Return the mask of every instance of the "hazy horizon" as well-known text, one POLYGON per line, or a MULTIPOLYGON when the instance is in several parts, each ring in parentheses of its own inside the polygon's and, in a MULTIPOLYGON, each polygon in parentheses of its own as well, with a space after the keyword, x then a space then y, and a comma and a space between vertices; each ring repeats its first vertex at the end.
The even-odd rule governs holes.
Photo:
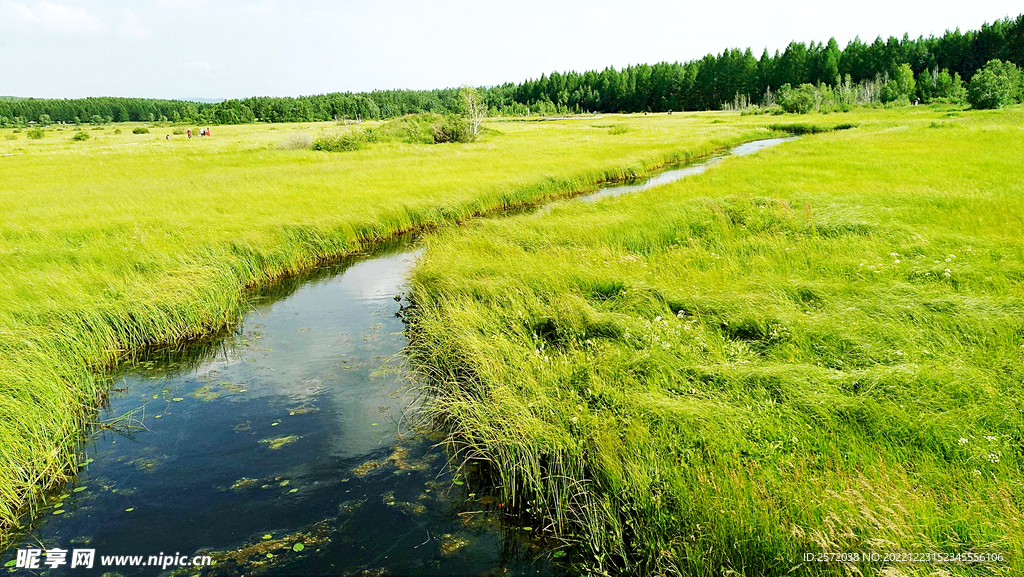
POLYGON ((501 10, 464 1, 438 3, 428 7, 402 0, 385 10, 360 4, 305 0, 285 4, 275 0, 203 3, 195 0, 95 1, 0 0, 0 94, 22 97, 63 98, 118 96, 202 101, 260 96, 291 96, 353 91, 444 88, 468 84, 479 86, 518 82, 556 71, 580 71, 655 62, 693 60, 729 48, 780 51, 791 41, 822 42, 834 36, 842 48, 856 36, 869 43, 876 37, 941 35, 948 29, 968 30, 1023 11, 1015 2, 935 3, 926 9, 868 0, 838 20, 819 4, 803 1, 765 8, 763 3, 744 1, 730 3, 727 17, 714 6, 685 7, 666 2, 534 3, 501 10))

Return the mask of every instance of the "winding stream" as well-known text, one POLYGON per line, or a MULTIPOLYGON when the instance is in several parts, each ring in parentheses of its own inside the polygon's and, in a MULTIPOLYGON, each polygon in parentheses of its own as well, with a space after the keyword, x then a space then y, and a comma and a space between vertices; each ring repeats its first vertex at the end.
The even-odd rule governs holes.
MULTIPOLYGON (((503 522, 502 502, 448 469, 445 452, 410 426, 408 413, 416 400, 400 354, 407 343, 400 312, 408 274, 419 251, 408 238, 296 279, 287 279, 253 296, 251 309, 233 334, 171 350, 151 351, 111 382, 112 394, 99 419, 105 423, 84 448, 86 463, 75 482, 52 496, 26 532, 0 558, 0 567, 15 559, 17 549, 95 549, 93 569, 63 565, 50 570, 42 557, 39 569, 14 573, 81 576, 110 574, 133 575, 558 575, 566 573, 531 529, 503 522), (201 570, 146 566, 103 566, 102 557, 123 556, 191 556, 209 554, 218 564, 201 570)), ((644 182, 605 187, 578 200, 588 201, 642 190, 705 171, 722 157, 667 170, 644 182)), ((770 139, 734 147, 733 155, 747 154, 790 139, 770 139)))

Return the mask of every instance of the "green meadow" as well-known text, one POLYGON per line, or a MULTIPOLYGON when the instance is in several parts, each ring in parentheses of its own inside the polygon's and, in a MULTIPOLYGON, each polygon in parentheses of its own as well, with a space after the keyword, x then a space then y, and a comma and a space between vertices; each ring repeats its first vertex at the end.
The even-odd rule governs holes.
MULTIPOLYGON (((431 231, 413 277, 410 360, 423 377, 428 417, 445 429, 455 462, 478 460, 516 514, 560 547, 555 554, 582 572, 648 575, 1011 575, 1024 569, 1021 384, 1024 380, 1024 248, 1019 237, 1024 221, 1024 108, 976 113, 953 105, 818 115, 747 116, 731 112, 618 116, 547 121, 490 118, 478 142, 431 145, 379 140, 346 152, 317 152, 295 144, 352 130, 332 123, 214 126, 210 139, 173 133, 183 127, 126 124, 29 132, 0 129, 0 542, 29 518, 40 492, 73 478, 89 424, 106 394, 106 376, 141 347, 201 338, 233 324, 245 309, 249 290, 409 232, 431 231), (781 136, 779 124, 805 136, 750 156, 727 158, 703 174, 640 193, 586 203, 568 197, 751 140, 781 136), (920 555, 1004 554, 1001 562, 968 565, 921 560, 920 555), (823 562, 805 554, 895 554, 894 560, 823 562), (475 218, 551 201, 544 212, 475 218), (847 124, 854 129, 813 133, 847 124)), ((383 122, 361 125, 386 134, 383 122)))
POLYGON ((539 122, 492 122, 478 143, 433 145, 384 142, 341 154, 288 148, 314 137, 349 130, 334 124, 214 126, 212 138, 185 138, 183 127, 149 126, 145 134, 138 123, 90 127, 54 126, 36 132, 0 129, 0 379, 0 539, 25 519, 41 490, 74 476, 83 432, 105 395, 104 374, 138 347, 201 337, 233 323, 245 307, 246 289, 359 250, 380 239, 594 188, 597 183, 640 175, 666 163, 701 155, 719 148, 773 134, 757 119, 721 114, 678 114, 539 122))
POLYGON ((707 172, 663 187, 591 203, 567 200, 540 214, 481 220, 431 235, 414 275, 413 356, 428 381, 429 414, 451 432, 448 442, 459 458, 480 461, 524 520, 568 545, 566 558, 593 572, 647 575, 1018 575, 1024 572, 1024 397, 1024 108, 964 113, 917 107, 831 116, 859 123, 856 129, 805 136, 751 156, 727 158, 707 172), (970 555, 1002 555, 1002 561, 968 564, 945 560, 970 555))

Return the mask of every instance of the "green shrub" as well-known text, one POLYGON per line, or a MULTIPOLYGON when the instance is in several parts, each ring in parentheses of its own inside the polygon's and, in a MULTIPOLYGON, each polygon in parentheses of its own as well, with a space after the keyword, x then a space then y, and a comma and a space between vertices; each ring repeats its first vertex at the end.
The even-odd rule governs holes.
POLYGON ((1012 63, 995 59, 990 61, 974 75, 967 88, 967 100, 973 108, 982 109, 992 109, 1004 107, 1020 101, 1022 96, 1021 71, 1012 63))
POLYGON ((45 134, 42 128, 33 128, 26 131, 26 136, 31 139, 42 139, 45 135, 45 134))
POLYGON ((614 135, 624 134, 628 132, 629 128, 625 125, 614 125, 609 130, 609 134, 614 135))
POLYGON ((318 151, 339 152, 353 151, 361 148, 366 140, 366 136, 362 131, 356 130, 352 130, 344 133, 328 134, 322 134, 312 141, 312 150, 318 151))
POLYGON ((817 102, 817 97, 814 86, 810 84, 803 84, 794 89, 788 83, 779 88, 778 95, 778 103, 785 112, 804 114, 808 114, 815 109, 817 102))
POLYGON ((71 138, 71 140, 76 141, 84 141, 89 139, 90 135, 86 132, 79 131, 74 134, 71 138))
POLYGON ((180 128, 175 128, 172 130, 172 134, 177 135, 184 135, 185 133, 185 129, 178 127, 180 128))
POLYGON ((448 116, 442 122, 438 123, 433 126, 433 138, 435 143, 462 142, 471 142, 476 139, 469 123, 460 117, 454 116, 448 116))
POLYGON ((389 121, 375 130, 366 132, 372 132, 373 140, 381 142, 396 141, 414 144, 430 144, 435 142, 433 127, 444 120, 442 116, 430 113, 408 115, 389 121))
POLYGON ((139 126, 141 127, 135 127, 132 131, 133 134, 147 134, 150 132, 148 128, 139 126))
POLYGON ((113 134, 121 134, 122 132, 119 128, 115 128, 113 134))

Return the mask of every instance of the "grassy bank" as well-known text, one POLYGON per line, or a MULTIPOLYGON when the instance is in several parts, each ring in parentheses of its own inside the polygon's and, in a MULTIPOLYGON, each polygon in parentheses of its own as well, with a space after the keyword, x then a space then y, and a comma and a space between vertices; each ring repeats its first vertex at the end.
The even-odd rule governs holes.
POLYGON ((187 138, 168 127, 149 126, 150 133, 134 134, 132 125, 82 131, 91 135, 86 141, 74 141, 72 127, 46 129, 39 140, 12 130, 0 130, 0 374, 0 539, 15 525, 36 492, 73 474, 82 427, 104 394, 102 373, 128 350, 149 343, 167 342, 199 336, 233 321, 244 304, 244 289, 354 251, 376 239, 594 187, 597 182, 634 176, 666 162, 769 134, 755 122, 732 115, 669 116, 534 123, 497 123, 481 142, 464 145, 373 144, 355 152, 335 153, 289 150, 297 134, 339 129, 333 125, 215 127, 212 138, 187 138), (603 122, 627 127, 626 134, 613 134, 603 122))
POLYGON ((1024 155, 1024 110, 948 115, 917 109, 857 118, 858 129, 809 136, 749 157, 727 159, 703 175, 645 192, 592 203, 565 202, 543 215, 484 221, 432 236, 414 276, 415 357, 432 380, 433 415, 453 430, 451 440, 463 456, 487 461, 508 500, 538 517, 544 530, 577 545, 576 561, 596 571, 698 575, 1011 575, 1024 571, 1024 483, 1022 477, 1024 350, 1024 200, 1020 163, 1024 155), (895 561, 831 563, 804 560, 804 553, 953 553, 1002 551, 1007 561, 972 565, 895 561))

